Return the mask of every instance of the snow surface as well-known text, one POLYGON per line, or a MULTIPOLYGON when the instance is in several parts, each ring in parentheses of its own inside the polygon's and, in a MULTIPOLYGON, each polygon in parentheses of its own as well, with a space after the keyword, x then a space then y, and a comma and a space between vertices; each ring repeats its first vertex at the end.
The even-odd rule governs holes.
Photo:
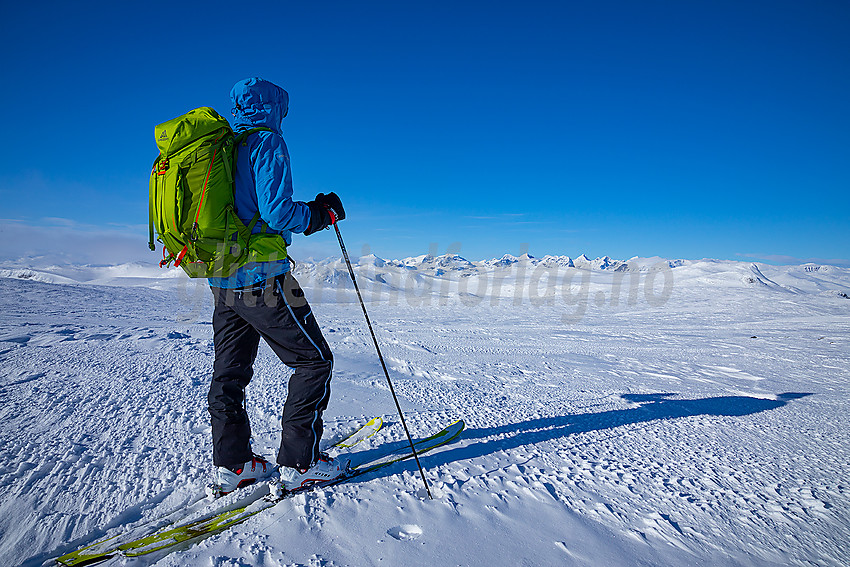
MULTIPOLYGON (((367 256, 356 262, 359 281, 413 435, 424 436, 460 417, 468 423, 461 439, 421 458, 436 498, 426 500, 413 462, 399 463, 348 484, 300 495, 235 527, 167 556, 126 564, 167 566, 566 565, 849 565, 850 561, 850 318, 850 270, 821 265, 785 266, 713 261, 509 256, 478 263, 454 255, 389 261, 367 256)), ((200 498, 211 471, 206 391, 213 360, 210 294, 204 283, 142 264, 111 266, 27 265, 26 261, 0 266, 0 462, 0 564, 33 567, 129 525, 160 517, 200 498)), ((296 271, 336 357, 332 399, 326 416, 328 437, 363 419, 382 414, 388 425, 357 452, 404 439, 344 264, 336 260, 299 264, 296 271)), ((289 371, 263 345, 248 394, 256 451, 273 456, 289 371)))

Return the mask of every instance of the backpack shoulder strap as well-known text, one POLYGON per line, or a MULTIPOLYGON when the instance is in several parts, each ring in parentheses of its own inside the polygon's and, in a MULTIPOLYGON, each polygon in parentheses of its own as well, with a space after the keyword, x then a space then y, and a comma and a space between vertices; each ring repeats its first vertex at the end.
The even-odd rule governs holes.
POLYGON ((255 128, 249 129, 239 133, 235 137, 235 146, 237 147, 240 145, 245 145, 247 144, 246 140, 248 136, 256 132, 263 131, 268 131, 272 132, 273 130, 268 127, 257 127, 255 128))
POLYGON ((274 131, 268 127, 257 127, 246 130, 235 135, 232 150, 231 162, 227 164, 228 170, 228 174, 233 180, 237 162, 239 147, 242 146, 247 146, 247 139, 249 135, 261 131, 274 131))

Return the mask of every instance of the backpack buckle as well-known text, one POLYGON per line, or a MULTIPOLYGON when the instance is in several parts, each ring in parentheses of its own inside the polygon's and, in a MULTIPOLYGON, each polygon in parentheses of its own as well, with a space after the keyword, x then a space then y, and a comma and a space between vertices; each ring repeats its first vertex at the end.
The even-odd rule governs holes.
POLYGON ((167 266, 169 267, 174 258, 174 254, 168 253, 167 247, 163 246, 163 259, 159 263, 159 267, 162 268, 167 266))
POLYGON ((157 175, 164 175, 168 169, 169 167, 169 161, 166 157, 166 159, 161 160, 157 169, 157 175))

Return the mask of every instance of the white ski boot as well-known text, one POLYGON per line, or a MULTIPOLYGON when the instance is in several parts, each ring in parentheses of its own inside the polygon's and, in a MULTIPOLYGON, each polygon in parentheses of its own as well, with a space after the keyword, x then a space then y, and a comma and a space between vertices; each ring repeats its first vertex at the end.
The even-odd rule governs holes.
POLYGON ((208 485, 206 491, 208 495, 216 497, 225 495, 237 489, 271 478, 277 470, 277 465, 271 463, 256 454, 251 460, 237 467, 216 467, 214 484, 208 485))
POLYGON ((281 466, 279 470, 280 474, 279 480, 270 486, 270 492, 273 497, 281 497, 286 493, 304 489, 314 484, 333 480, 345 475, 349 470, 350 459, 334 459, 324 453, 320 453, 319 458, 313 465, 306 469, 300 469, 281 466))

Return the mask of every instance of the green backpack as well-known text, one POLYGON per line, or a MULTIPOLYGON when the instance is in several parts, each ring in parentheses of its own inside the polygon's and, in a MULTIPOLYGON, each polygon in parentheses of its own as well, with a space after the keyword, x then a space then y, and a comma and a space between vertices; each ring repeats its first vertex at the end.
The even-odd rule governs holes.
POLYGON ((258 212, 247 227, 237 215, 234 204, 234 171, 238 146, 247 145, 246 139, 251 133, 270 128, 255 128, 235 136, 228 122, 211 108, 201 107, 155 127, 156 142, 160 152, 152 168, 149 185, 150 249, 155 251, 154 230, 163 246, 163 259, 159 267, 169 265, 180 266, 192 278, 230 276, 240 267, 250 262, 278 261, 286 258, 286 243, 280 235, 264 233, 268 226, 262 222, 263 232, 252 235, 252 229, 260 220, 258 212))

